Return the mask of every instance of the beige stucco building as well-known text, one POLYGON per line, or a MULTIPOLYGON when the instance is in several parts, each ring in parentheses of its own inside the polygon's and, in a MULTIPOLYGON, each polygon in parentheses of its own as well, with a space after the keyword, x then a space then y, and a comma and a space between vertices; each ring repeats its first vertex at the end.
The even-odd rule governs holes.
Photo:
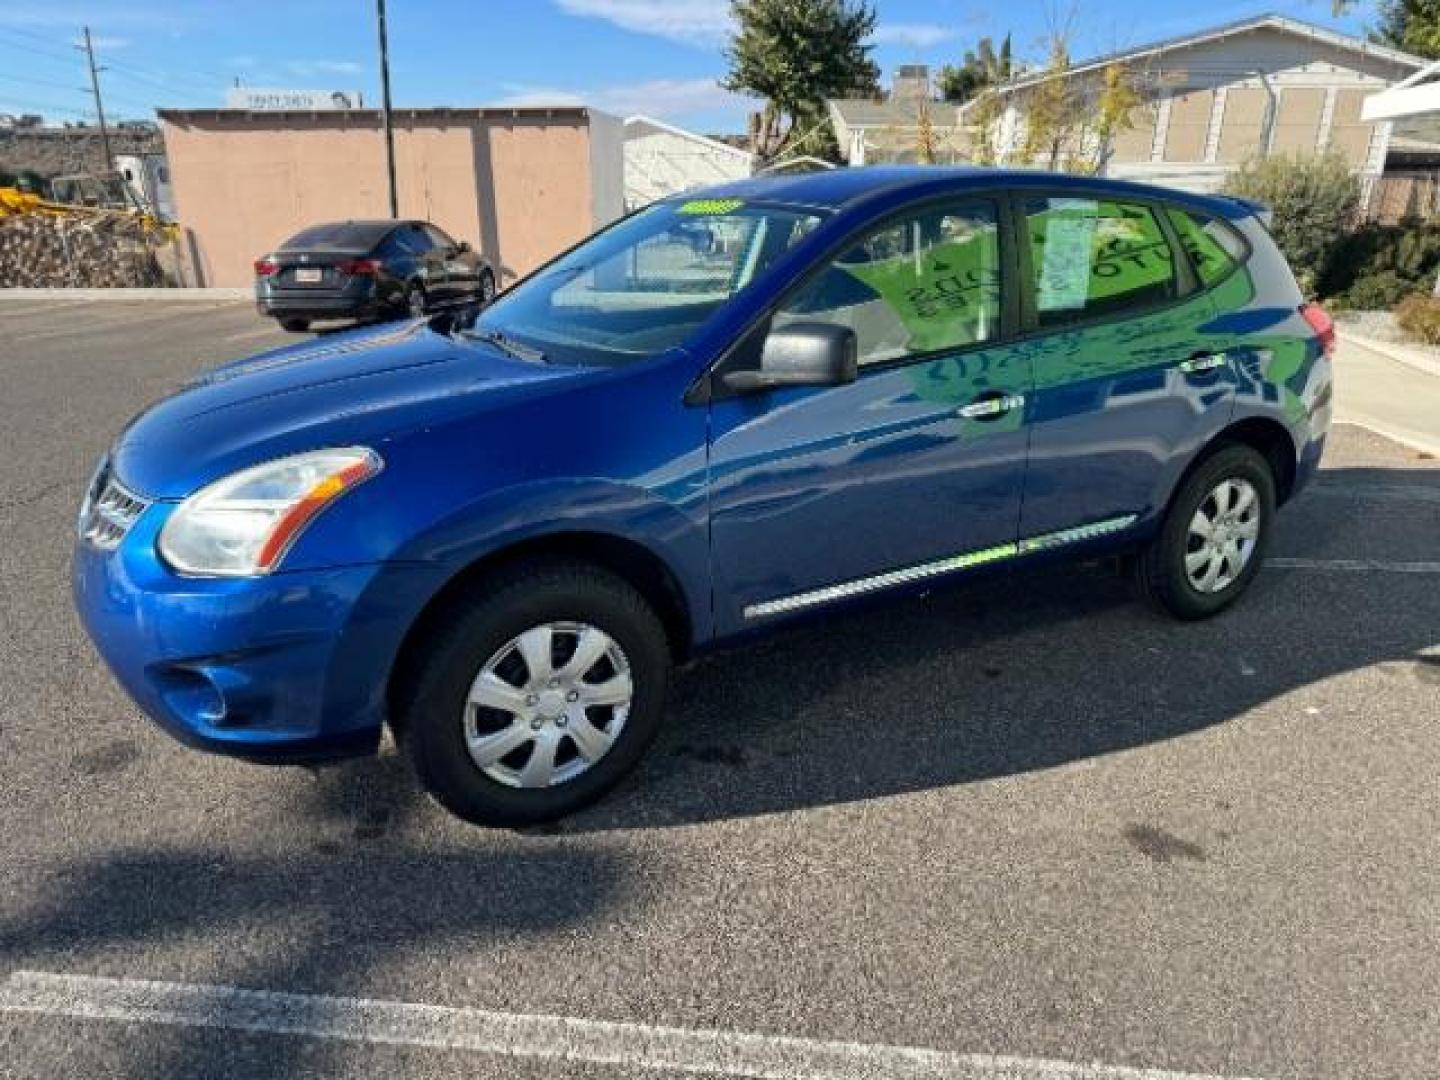
MULTIPOLYGON (((393 112, 399 214, 430 220, 458 239, 468 240, 490 259, 504 283, 511 282, 623 212, 623 132, 619 119, 585 107, 528 108, 402 109, 393 112)), ((382 217, 389 213, 384 144, 378 110, 316 111, 174 110, 160 110, 178 220, 193 234, 199 283, 240 287, 252 281, 252 260, 304 226, 327 220, 382 217)))
MULTIPOLYGON (((1283 16, 1262 15, 1073 64, 1064 75, 1022 74, 997 89, 1004 103, 991 136, 1002 164, 1046 164, 1023 161, 1027 114, 1035 94, 1049 81, 1062 78, 1078 115, 1093 115, 1106 69, 1119 65, 1143 101, 1130 116, 1130 128, 1117 132, 1100 154, 1091 132, 1075 131, 1062 154, 1103 161, 1104 174, 1202 191, 1217 189, 1227 174, 1247 158, 1270 153, 1311 153, 1328 146, 1338 149, 1363 178, 1375 178, 1385 171, 1392 137, 1407 134, 1388 123, 1370 123, 1360 116, 1364 100, 1416 72, 1425 62, 1403 52, 1283 16)), ((885 101, 831 101, 831 117, 840 143, 851 164, 914 158, 920 97, 930 98, 928 74, 915 68, 885 101)), ((973 143, 975 103, 961 107, 925 100, 939 161, 967 161, 973 143)))
MULTIPOLYGON (((1065 76, 1081 99, 1096 98, 1105 69, 1119 64, 1138 88, 1144 103, 1132 112, 1130 128, 1117 133, 1103 156, 1105 174, 1197 190, 1215 190, 1230 171, 1248 158, 1266 154, 1310 154, 1329 146, 1338 150, 1362 177, 1376 178, 1384 171, 1392 130, 1390 124, 1365 122, 1361 117, 1362 101, 1416 71, 1425 62, 1407 53, 1279 15, 1263 15, 1076 64, 1065 76)), ((1001 90, 1007 100, 998 138, 1002 151, 1012 153, 1023 143, 1028 101, 1046 76, 1017 79, 1001 90)))

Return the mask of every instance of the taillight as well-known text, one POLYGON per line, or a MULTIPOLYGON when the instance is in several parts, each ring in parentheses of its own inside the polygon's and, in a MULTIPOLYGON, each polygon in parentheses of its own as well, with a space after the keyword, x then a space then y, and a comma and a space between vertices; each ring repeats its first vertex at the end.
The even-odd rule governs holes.
POLYGON ((268 258, 261 258, 255 260, 253 264, 254 272, 257 276, 270 276, 278 273, 279 269, 278 264, 268 258))
POLYGON ((1336 346, 1336 332, 1333 318, 1317 303, 1305 303, 1299 310, 1306 323, 1315 331, 1325 357, 1333 356, 1336 346))
POLYGON ((382 266, 380 260, 368 258, 346 260, 340 263, 338 269, 343 273, 349 275, 373 275, 378 273, 382 266))

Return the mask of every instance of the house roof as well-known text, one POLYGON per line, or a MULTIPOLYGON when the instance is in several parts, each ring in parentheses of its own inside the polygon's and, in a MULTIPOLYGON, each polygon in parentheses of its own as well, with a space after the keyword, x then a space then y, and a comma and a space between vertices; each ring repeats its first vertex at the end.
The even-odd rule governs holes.
MULTIPOLYGON (((910 99, 895 100, 891 98, 883 101, 868 99, 833 99, 827 102, 833 117, 853 129, 894 128, 912 128, 918 125, 916 102, 910 99)), ((943 102, 931 102, 931 123, 938 128, 950 128, 959 124, 959 107, 943 102)))
POLYGON ((743 149, 704 135, 676 126, 655 118, 643 115, 635 115, 626 118, 623 123, 628 132, 632 126, 646 126, 672 134, 705 146, 718 152, 725 153, 746 161, 751 160, 751 153, 743 149))
MULTIPOLYGON (((1267 13, 1156 42, 1095 57, 1070 67, 1063 75, 1068 77, 1105 67, 1262 29, 1270 29, 1316 41, 1341 49, 1386 60, 1399 65, 1416 69, 1423 67, 1428 61, 1405 52, 1303 21, 1273 13, 1267 13)), ((1014 80, 995 89, 1003 93, 1037 84, 1055 76, 1042 72, 1037 72, 1014 80)))

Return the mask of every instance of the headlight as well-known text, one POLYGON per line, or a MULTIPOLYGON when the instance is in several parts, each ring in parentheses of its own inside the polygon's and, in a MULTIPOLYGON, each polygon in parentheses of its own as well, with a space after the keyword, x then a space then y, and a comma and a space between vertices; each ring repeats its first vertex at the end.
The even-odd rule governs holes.
POLYGON ((313 451, 273 461, 232 474, 211 484, 186 499, 164 525, 158 543, 160 553, 173 569, 183 574, 203 576, 251 576, 269 573, 276 567, 307 524, 340 495, 379 472, 383 464, 378 455, 365 447, 352 447, 313 451))

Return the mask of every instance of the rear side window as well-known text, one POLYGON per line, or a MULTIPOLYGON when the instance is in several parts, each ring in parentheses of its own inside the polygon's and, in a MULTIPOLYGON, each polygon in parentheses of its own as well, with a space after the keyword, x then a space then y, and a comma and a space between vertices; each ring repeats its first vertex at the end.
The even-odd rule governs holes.
POLYGON ((993 202, 967 202, 930 207, 906 216, 865 235, 816 274, 776 312, 772 326, 796 322, 825 322, 851 328, 856 333, 859 364, 874 364, 981 343, 997 337, 1000 327, 1000 286, 998 220, 993 202))
POLYGON ((1175 230, 1192 261, 1202 284, 1207 287, 1219 282, 1244 260, 1246 252, 1245 242, 1228 224, 1203 214, 1172 207, 1168 211, 1175 230))
POLYGON ((1031 272, 1039 327, 1053 328, 1104 317, 1174 299, 1180 294, 1173 253, 1155 213, 1145 205, 1089 198, 1049 197, 1027 199, 1024 205, 1030 244, 1031 272))

